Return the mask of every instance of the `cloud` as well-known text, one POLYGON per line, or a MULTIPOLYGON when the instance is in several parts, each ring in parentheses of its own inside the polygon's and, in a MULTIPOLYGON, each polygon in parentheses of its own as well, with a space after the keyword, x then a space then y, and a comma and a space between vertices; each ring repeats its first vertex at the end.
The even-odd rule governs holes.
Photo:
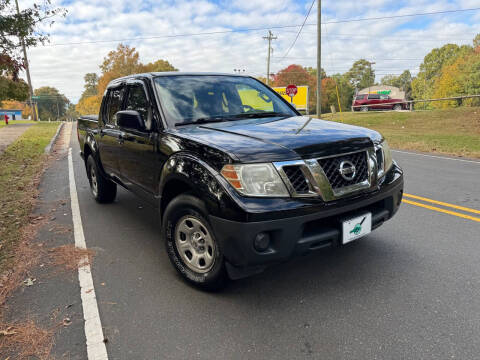
MULTIPOLYGON (((54 5, 67 7, 69 12, 66 18, 57 19, 52 28, 44 27, 51 35, 51 45, 29 49, 29 57, 34 87, 54 86, 76 103, 83 90, 83 75, 88 72, 99 72, 99 65, 108 52, 115 48, 121 39, 159 36, 151 39, 122 41, 138 49, 142 63, 164 58, 183 71, 214 71, 231 72, 235 69, 243 69, 254 76, 266 76, 267 43, 262 37, 266 35, 266 30, 195 36, 178 36, 188 34, 301 24, 312 1, 274 0, 210 0, 177 1, 71 0, 67 3, 59 0, 54 5), (79 42, 98 42, 90 44, 73 44, 79 42)), ((322 25, 322 63, 328 74, 347 71, 355 59, 366 58, 375 62, 378 78, 388 73, 400 73, 406 68, 415 73, 424 56, 433 48, 451 42, 462 44, 471 43, 475 33, 480 33, 479 17, 480 11, 431 16, 322 25)), ((323 6, 323 23, 346 19, 384 16, 473 7, 478 6, 478 0, 437 1, 425 0, 400 0, 393 5, 389 0, 365 0, 361 2, 342 1, 326 2, 323 6)), ((292 63, 316 67, 316 26, 308 26, 316 22, 316 12, 312 11, 305 27, 287 58, 282 58, 294 39, 299 28, 271 29, 278 38, 272 42, 274 50, 271 69, 275 72, 292 63)), ((21 6, 29 5, 27 0, 21 6)))

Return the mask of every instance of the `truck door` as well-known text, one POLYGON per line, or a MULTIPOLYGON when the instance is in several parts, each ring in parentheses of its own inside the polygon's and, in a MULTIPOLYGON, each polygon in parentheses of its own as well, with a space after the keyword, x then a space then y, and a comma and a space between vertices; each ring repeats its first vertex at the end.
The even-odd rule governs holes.
POLYGON ((125 106, 125 110, 133 110, 138 112, 141 116, 145 125, 143 130, 119 128, 122 131, 123 143, 119 160, 119 167, 123 182, 141 195, 147 195, 147 199, 155 192, 156 184, 156 175, 161 167, 161 165, 158 161, 155 149, 156 140, 155 121, 153 121, 154 114, 143 82, 138 80, 128 83, 127 88, 125 106))
POLYGON ((118 163, 119 149, 122 140, 121 137, 121 132, 116 123, 116 113, 121 110, 125 89, 124 84, 117 87, 109 89, 105 99, 106 103, 102 108, 101 125, 100 135, 98 143, 101 163, 106 173, 109 175, 118 177, 119 169, 118 163))

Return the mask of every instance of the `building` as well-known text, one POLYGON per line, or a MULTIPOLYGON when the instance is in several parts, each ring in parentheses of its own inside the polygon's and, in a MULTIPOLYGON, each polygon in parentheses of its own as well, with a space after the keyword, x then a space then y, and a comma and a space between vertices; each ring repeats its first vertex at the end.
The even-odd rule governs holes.
POLYGON ((358 95, 369 94, 380 94, 387 95, 394 99, 398 99, 405 100, 406 94, 405 96, 405 92, 396 87, 385 85, 375 85, 370 87, 363 89, 358 92, 358 95))
POLYGON ((22 118, 22 111, 24 110, 18 109, 0 109, 0 121, 3 121, 4 119, 5 114, 8 115, 10 121, 11 120, 21 120, 22 118))

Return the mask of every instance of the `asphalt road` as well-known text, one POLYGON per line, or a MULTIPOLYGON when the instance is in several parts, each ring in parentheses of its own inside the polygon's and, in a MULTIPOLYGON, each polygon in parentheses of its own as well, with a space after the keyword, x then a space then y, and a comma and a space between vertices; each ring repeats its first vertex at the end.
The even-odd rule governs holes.
MULTIPOLYGON (((93 277, 110 359, 433 359, 478 359, 480 351, 480 223, 412 205, 403 204, 397 216, 367 237, 343 247, 319 252, 269 269, 258 276, 234 282, 222 293, 212 294, 199 291, 185 284, 170 265, 160 237, 159 222, 153 209, 121 188, 115 204, 99 205, 91 197, 75 134, 73 132, 71 145, 74 153, 74 168, 82 218, 87 246, 97 250, 93 265, 93 277)), ((400 153, 394 153, 395 157, 406 172, 406 192, 475 209, 480 209, 480 164, 400 153)))

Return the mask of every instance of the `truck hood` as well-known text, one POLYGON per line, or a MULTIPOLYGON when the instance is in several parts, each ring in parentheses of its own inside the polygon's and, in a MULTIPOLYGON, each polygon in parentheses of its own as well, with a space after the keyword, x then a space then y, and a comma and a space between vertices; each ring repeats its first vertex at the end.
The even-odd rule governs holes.
POLYGON ((179 134, 223 150, 242 162, 259 162, 282 161, 298 159, 319 157, 354 151, 373 146, 373 142, 381 141, 381 136, 378 132, 365 128, 303 116, 283 117, 241 120, 207 124, 199 126, 187 126, 177 128, 179 134))

